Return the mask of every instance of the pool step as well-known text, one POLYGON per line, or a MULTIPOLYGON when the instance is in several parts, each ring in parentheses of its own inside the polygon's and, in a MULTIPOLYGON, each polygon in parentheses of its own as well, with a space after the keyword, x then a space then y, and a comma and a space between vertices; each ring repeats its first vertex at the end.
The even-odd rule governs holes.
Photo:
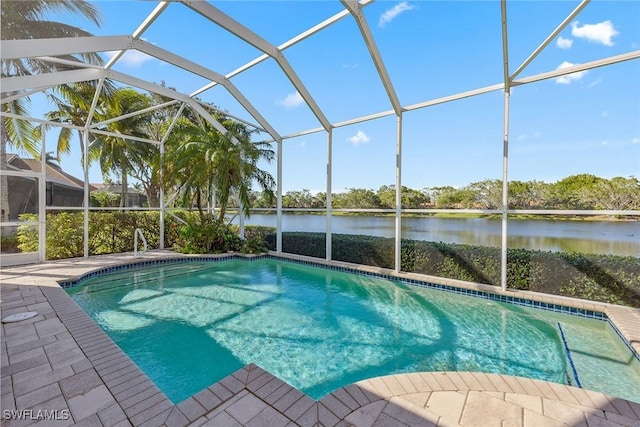
POLYGON ((565 374, 570 385, 577 387, 582 388, 578 373, 572 358, 570 349, 569 348, 561 325, 558 321, 557 325, 563 344, 564 351, 567 358, 569 362, 572 373, 571 377, 566 371, 565 374), (573 378, 573 381, 570 379, 573 378))
MULTIPOLYGON (((161 277, 157 274, 145 274, 142 278, 138 277, 134 279, 125 282, 121 282, 114 286, 108 286, 108 284, 114 282, 113 278, 108 281, 101 281, 97 283, 93 283, 87 284, 85 289, 79 292, 86 293, 96 293, 124 287, 137 286, 147 283, 157 282, 161 277)), ((169 272, 164 271, 162 277, 163 280, 181 276, 187 276, 215 269, 217 266, 205 265, 201 268, 191 269, 185 271, 185 269, 173 269, 169 272)))
MULTIPOLYGON (((134 275, 137 277, 143 276, 158 275, 158 265, 149 265, 147 266, 136 266, 130 269, 123 270, 95 278, 89 279, 90 283, 87 285, 90 286, 97 285, 103 283, 108 283, 123 278, 128 278, 134 275)), ((163 272, 182 271, 185 267, 189 267, 191 264, 170 264, 161 267, 163 272)), ((205 266, 210 265, 207 263, 196 263, 192 265, 205 266)), ((82 282, 80 282, 78 286, 82 286, 82 282)))

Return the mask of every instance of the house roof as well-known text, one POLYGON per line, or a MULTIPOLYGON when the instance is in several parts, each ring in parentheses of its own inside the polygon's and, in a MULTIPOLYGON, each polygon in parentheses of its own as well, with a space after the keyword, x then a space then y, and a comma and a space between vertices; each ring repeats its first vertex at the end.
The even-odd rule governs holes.
MULTIPOLYGON (((84 189, 84 181, 77 178, 62 170, 58 165, 47 163, 46 168, 46 181, 70 188, 82 190, 84 189)), ((27 170, 35 172, 41 172, 41 161, 33 158, 22 158, 16 154, 8 154, 8 164, 20 170, 27 170)), ((95 189, 90 183, 89 190, 91 191, 95 189)))

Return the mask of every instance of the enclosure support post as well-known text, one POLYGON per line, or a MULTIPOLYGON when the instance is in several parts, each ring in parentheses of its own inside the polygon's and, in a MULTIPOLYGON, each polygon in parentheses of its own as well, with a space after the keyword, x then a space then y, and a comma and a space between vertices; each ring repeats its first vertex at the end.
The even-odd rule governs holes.
POLYGON ((163 176, 164 158, 165 152, 164 139, 160 143, 160 171, 159 171, 161 186, 160 184, 159 197, 160 218, 159 241, 159 249, 163 250, 165 247, 165 209, 163 184, 164 174, 163 176))
POLYGON ((396 178, 395 182, 396 188, 395 219, 395 272, 397 273, 401 271, 401 242, 402 232, 401 228, 402 190, 401 180, 402 172, 402 113, 397 115, 397 124, 396 155, 396 178))
POLYGON ((46 146, 45 135, 46 133, 43 128, 41 139, 41 175, 38 181, 38 206, 39 228, 39 237, 38 241, 39 251, 39 261, 43 263, 46 259, 46 167, 47 163, 46 158, 46 146))
POLYGON ((507 11, 506 0, 501 0, 501 18, 503 59, 504 89, 504 117, 503 122, 504 128, 503 141, 502 194, 502 219, 501 248, 501 289, 506 292, 507 286, 507 260, 508 238, 507 232, 508 216, 508 150, 509 128, 509 104, 511 80, 509 73, 508 46, 507 17, 507 11))
POLYGON ((85 129, 82 133, 83 163, 84 181, 83 222, 83 229, 84 233, 83 242, 83 254, 84 258, 89 258, 89 184, 88 159, 89 156, 88 145, 89 132, 85 129))
POLYGON ((503 166, 502 177, 503 181, 502 198, 502 219, 501 242, 501 287, 504 292, 507 288, 507 251, 508 245, 507 232, 508 216, 507 212, 508 204, 508 139, 509 117, 509 91, 505 91, 504 96, 504 128, 503 151, 503 166))
POLYGON ((332 256, 332 180, 332 129, 327 130, 327 155, 326 176, 327 180, 326 185, 326 260, 331 262, 332 256))
POLYGON ((281 254, 282 250, 282 168, 283 162, 282 158, 283 148, 282 146, 283 142, 280 138, 277 142, 277 208, 277 219, 276 242, 276 252, 281 254))

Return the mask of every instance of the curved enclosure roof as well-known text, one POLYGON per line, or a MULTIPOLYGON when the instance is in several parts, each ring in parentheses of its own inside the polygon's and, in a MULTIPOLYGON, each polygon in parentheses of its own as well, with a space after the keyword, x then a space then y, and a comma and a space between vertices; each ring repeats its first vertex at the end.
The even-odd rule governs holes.
MULTIPOLYGON (((2 59, 38 58, 63 65, 66 71, 2 79, 3 102, 69 82, 106 79, 186 103, 205 116, 200 101, 217 104, 231 115, 253 125, 265 134, 265 139, 278 140, 409 111, 494 91, 504 91, 531 82, 575 76, 594 68, 640 58, 640 50, 630 50, 628 44, 594 52, 577 64, 566 61, 551 69, 542 58, 556 54, 568 31, 576 38, 589 29, 579 17, 602 6, 588 2, 555 4, 534 2, 360 2, 343 0, 339 2, 110 2, 108 19, 119 19, 91 32, 99 35, 83 38, 15 40, 2 41, 2 59), (104 67, 84 66, 58 57, 96 51, 106 59, 104 67), (456 49, 455 55, 445 55, 442 49, 456 49)), ((100 126, 92 119, 91 128, 100 126)))

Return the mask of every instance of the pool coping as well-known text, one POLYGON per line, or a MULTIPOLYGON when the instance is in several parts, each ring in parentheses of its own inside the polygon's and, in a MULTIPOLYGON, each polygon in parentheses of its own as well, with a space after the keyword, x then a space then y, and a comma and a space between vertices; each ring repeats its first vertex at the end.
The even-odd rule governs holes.
MULTIPOLYGON (((54 280, 55 275, 39 272, 43 266, 26 268, 32 272, 30 277, 12 277, 9 285, 36 285, 53 311, 37 317, 27 323, 35 327, 39 341, 44 341, 44 351, 51 362, 52 358, 46 348, 57 344, 53 341, 47 341, 47 327, 42 326, 57 318, 61 324, 60 329, 53 328, 55 338, 64 337, 66 331, 73 340, 68 346, 76 345, 88 363, 79 360, 62 374, 65 378, 52 382, 61 384, 63 398, 76 420, 82 411, 78 407, 96 405, 96 413, 86 417, 105 425, 196 425, 216 419, 220 422, 230 416, 237 421, 259 409, 255 416, 261 414, 278 420, 284 425, 290 422, 301 425, 331 425, 359 417, 371 417, 383 405, 374 403, 384 400, 386 409, 392 400, 402 394, 414 394, 427 393, 424 383, 419 392, 415 385, 401 387, 393 391, 387 383, 406 382, 411 374, 388 380, 372 379, 334 391, 317 402, 255 365, 249 365, 177 405, 173 405, 155 385, 88 316, 54 280), (94 373, 98 376, 100 384, 80 394, 67 393, 70 387, 67 383, 82 382, 94 373), (367 404, 358 391, 369 397, 367 404), (357 395, 361 399, 356 406, 353 401, 357 395), (368 395, 364 391, 367 387, 371 388, 368 395)), ((564 390, 546 394, 546 399, 564 400, 560 397, 566 395, 565 403, 578 404, 581 400, 593 402, 584 408, 593 408, 595 400, 599 409, 605 402, 612 416, 636 415, 640 421, 640 405, 633 402, 620 404, 627 401, 587 391, 578 392, 571 387, 557 384, 551 386, 564 390), (614 402, 625 409, 613 410, 614 402), (591 396, 589 401, 581 392, 591 396)), ((503 402, 507 393, 516 393, 528 384, 527 379, 503 376, 497 375, 495 379, 487 381, 492 375, 475 373, 466 381, 472 384, 484 384, 483 387, 446 387, 439 390, 430 385, 428 393, 473 390, 504 394, 503 402), (511 383, 502 391, 497 390, 494 383, 511 383), (524 382, 519 388, 513 385, 519 382, 524 382)), ((13 405, 38 391, 34 389, 22 396, 14 396, 14 387, 20 385, 22 377, 13 380, 13 370, 18 375, 34 371, 36 367, 20 371, 17 363, 9 363, 11 359, 37 348, 29 346, 25 353, 15 350, 28 344, 6 345, 13 338, 10 332, 19 329, 19 323, 12 327, 3 324, 3 407, 12 407, 5 405, 5 372, 9 372, 13 381, 10 386, 13 405)), ((571 299, 552 297, 547 303, 572 302, 576 308, 599 309, 615 326, 618 311, 623 325, 616 325, 620 332, 640 330, 640 318, 634 309, 571 299)), ((128 258, 126 253, 103 259, 112 266, 119 264, 135 264, 149 260, 167 260, 173 257, 196 259, 202 256, 183 257, 179 254, 165 251, 140 258, 128 258)), ((398 275, 388 270, 343 263, 333 263, 332 267, 403 279, 413 275, 405 273, 398 275)), ((271 257, 322 265, 325 261, 311 258, 270 253, 271 257)), ((75 276, 62 267, 58 273, 58 280, 67 281, 75 276)), ((84 263, 82 275, 103 268, 92 263, 84 263)), ((486 291, 486 285, 465 283, 470 289, 486 291)), ((23 308, 16 305, 6 310, 3 296, 3 314, 23 308)), ((375 417, 393 416, 381 409, 375 417)), ((239 254, 225 255, 214 256, 214 259, 225 259, 239 254)), ((33 308, 44 303, 24 304, 24 308, 33 308)), ((533 293, 516 292, 518 299, 533 293)), ((468 373, 445 373, 455 378, 468 373)), ((542 393, 546 386, 538 384, 535 389, 542 393)), ((460 282, 442 279, 448 285, 460 282)), ((629 342, 633 345, 639 343, 632 338, 629 342)), ((56 262, 48 263, 55 270, 56 262)), ((433 418, 435 413, 425 414, 433 418)), ((52 378, 57 373, 53 369, 52 378)), ((260 257, 248 256, 253 259, 260 257)))

